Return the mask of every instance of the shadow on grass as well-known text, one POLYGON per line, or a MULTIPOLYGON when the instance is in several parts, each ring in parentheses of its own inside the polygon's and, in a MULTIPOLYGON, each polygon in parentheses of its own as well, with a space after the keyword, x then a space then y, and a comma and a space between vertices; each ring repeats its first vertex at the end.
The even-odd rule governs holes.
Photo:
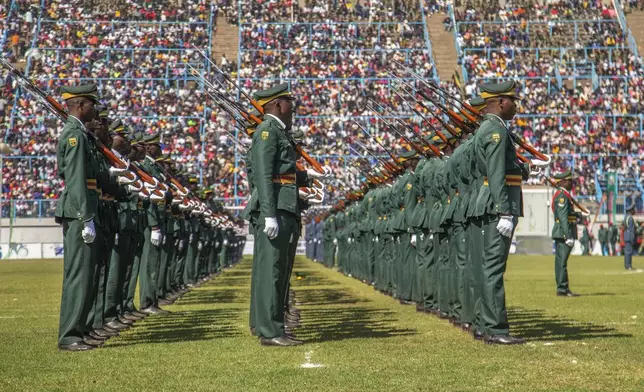
POLYGON ((209 304, 215 305, 219 304, 242 303, 247 303, 250 299, 250 288, 220 288, 216 286, 212 286, 201 290, 194 291, 176 302, 177 305, 186 305, 209 304))
POLYGON ((583 294, 581 295, 585 297, 590 296, 614 296, 618 294, 614 293, 604 292, 601 292, 597 293, 591 293, 583 294))
POLYGON ((317 309, 308 309, 302 313, 302 327, 297 330, 297 336, 302 338, 307 342, 339 341, 347 339, 368 338, 386 338, 400 336, 407 336, 417 334, 415 329, 395 327, 401 321, 395 317, 395 313, 387 310, 362 307, 331 308, 317 309))
POLYGON ((568 341, 583 340, 597 338, 625 338, 632 337, 632 334, 628 334, 619 332, 614 328, 588 322, 582 322, 546 314, 544 310, 536 309, 528 309, 516 307, 508 308, 508 316, 511 328, 511 332, 529 341, 568 341))
POLYGON ((140 344, 159 343, 168 343, 217 339, 239 337, 243 335, 238 325, 238 320, 240 309, 206 309, 193 311, 177 312, 164 316, 149 318, 142 322, 130 333, 126 333, 105 345, 105 348, 128 346, 140 344))
POLYGON ((323 305, 346 304, 353 304, 371 302, 370 300, 356 297, 350 290, 332 288, 334 289, 322 289, 300 290, 296 290, 296 300, 299 305, 323 305))

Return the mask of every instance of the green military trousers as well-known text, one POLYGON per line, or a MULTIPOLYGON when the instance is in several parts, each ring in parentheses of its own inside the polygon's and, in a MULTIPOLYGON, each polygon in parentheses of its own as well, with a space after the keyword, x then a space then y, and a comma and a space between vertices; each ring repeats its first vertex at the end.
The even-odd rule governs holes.
POLYGON ((463 322, 464 308, 466 289, 466 275, 465 275, 467 260, 467 248, 465 226, 460 222, 454 222, 452 228, 450 245, 452 252, 452 260, 451 265, 452 269, 451 284, 451 315, 457 320, 463 322))
POLYGON ((567 265, 569 256, 571 252, 572 248, 565 244, 565 240, 561 239, 555 239, 555 276, 557 288, 557 293, 567 293, 569 290, 569 283, 567 265))
POLYGON ((464 238, 465 262, 463 273, 463 290, 461 320, 464 323, 472 324, 474 319, 473 285, 473 267, 471 251, 472 243, 471 235, 473 235, 469 218, 467 221, 463 223, 464 238))
POLYGON ((133 263, 136 250, 136 245, 135 234, 131 232, 122 232, 118 234, 118 239, 110 256, 107 285, 105 299, 105 311, 104 313, 105 323, 109 323, 124 313, 124 301, 127 294, 127 284, 126 280, 128 267, 133 263))
POLYGON ((434 235, 436 256, 436 274, 437 278, 435 281, 437 285, 437 301, 438 307, 441 312, 449 314, 450 310, 450 288, 451 284, 450 279, 450 246, 448 232, 444 230, 434 235))
POLYGON ((411 245, 411 233, 406 232, 399 235, 400 243, 398 249, 397 262, 399 267, 398 270, 398 295, 400 299, 407 301, 411 301, 412 299, 414 272, 415 267, 416 269, 416 257, 417 251, 415 247, 411 245))
POLYGON ((482 304, 481 300, 482 292, 483 260, 483 222, 481 218, 477 217, 473 217, 469 219, 468 234, 469 258, 469 263, 471 266, 471 283, 469 295, 469 306, 472 306, 471 313, 473 330, 478 330, 482 332, 481 308, 482 304))
POLYGON ((185 262, 184 273, 184 280, 186 284, 194 284, 196 281, 196 274, 197 276, 196 266, 198 255, 198 243, 199 239, 193 233, 190 238, 186 243, 187 250, 185 262))
POLYGON ((436 299, 436 284, 435 280, 436 272, 436 256, 434 236, 426 230, 423 230, 423 235, 419 237, 421 246, 419 248, 417 244, 417 256, 420 256, 423 260, 418 262, 419 267, 420 282, 423 308, 427 311, 435 310, 438 306, 436 299))
MULTIPOLYGON (((481 314, 482 332, 488 336, 509 334, 509 325, 507 317, 504 283, 503 277, 506 270, 512 235, 508 237, 501 235, 497 228, 499 220, 499 215, 484 215, 482 229, 483 239, 483 250, 481 284, 481 314)), ((518 218, 514 217, 513 221, 515 227, 518 222, 518 218)))
POLYGON ((127 266, 125 282, 126 282, 123 308, 125 312, 131 312, 135 310, 134 301, 136 291, 137 283, 139 277, 141 261, 143 253, 144 238, 143 231, 137 231, 132 237, 131 241, 133 241, 132 248, 135 249, 133 256, 133 263, 127 266))
POLYGON ((188 248, 188 238, 180 236, 179 241, 184 243, 180 250, 177 247, 176 253, 176 257, 174 279, 174 286, 177 288, 184 286, 187 283, 184 279, 184 273, 185 271, 188 248))
MULTIPOLYGON (((114 245, 114 234, 110 229, 109 225, 96 225, 96 236, 93 256, 96 260, 95 288, 94 305, 87 323, 92 325, 94 330, 100 328, 105 324, 104 315, 108 282, 109 267, 111 255, 114 245)), ((105 211, 105 217, 108 218, 108 207, 105 211)), ((107 219, 102 219, 107 223, 107 219)))
POLYGON ((384 291, 395 295, 394 270, 394 262, 396 241, 394 235, 387 233, 382 235, 381 240, 383 240, 384 251, 383 258, 384 265, 383 270, 384 291))
POLYGON ((258 236, 256 227, 250 231, 254 236, 253 255, 251 275, 251 289, 250 298, 249 321, 249 326, 251 330, 255 329, 253 334, 257 335, 256 324, 256 297, 257 277, 260 269, 258 265, 260 259, 258 256, 259 252, 257 236, 258 236))
POLYGON ((160 255, 160 248, 151 244, 151 227, 146 227, 144 234, 144 242, 139 275, 139 284, 140 288, 139 292, 140 298, 140 308, 143 309, 153 306, 157 306, 158 302, 156 294, 158 275, 157 277, 160 255))
POLYGON ((92 255, 94 244, 84 244, 81 233, 84 227, 83 221, 63 219, 64 264, 58 340, 58 345, 67 345, 78 342, 82 342, 84 336, 90 332, 87 325, 87 319, 93 305, 92 296, 96 265, 92 255))
POLYGON ((251 291, 255 299, 255 309, 254 314, 256 331, 257 335, 266 338, 272 338, 284 335, 284 315, 285 303, 288 293, 288 273, 291 261, 290 257, 295 254, 294 247, 296 250, 299 225, 296 216, 286 211, 278 210, 277 217, 279 228, 278 236, 270 241, 264 232, 264 220, 260 218, 255 239, 257 243, 254 266, 257 270, 254 284, 251 291))
POLYGON ((169 269, 171 265, 175 247, 173 233, 164 234, 163 242, 160 248, 159 265, 157 277, 158 275, 156 293, 157 298, 161 299, 166 297, 169 292, 169 288, 167 285, 167 278, 169 269))
POLYGON ((366 232, 364 237, 365 237, 364 249, 365 261, 365 279, 367 283, 372 284, 375 280, 375 257, 376 253, 375 240, 375 235, 371 232, 366 232))
POLYGON ((385 253, 383 235, 375 235, 374 238, 375 257, 374 264, 375 285, 376 289, 382 292, 386 289, 384 267, 384 261, 385 253))

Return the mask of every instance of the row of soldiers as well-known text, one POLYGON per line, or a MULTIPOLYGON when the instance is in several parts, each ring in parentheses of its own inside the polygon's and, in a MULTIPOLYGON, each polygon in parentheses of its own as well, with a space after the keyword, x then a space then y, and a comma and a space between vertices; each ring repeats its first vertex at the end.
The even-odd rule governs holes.
POLYGON ((101 346, 104 342, 147 316, 169 313, 159 306, 171 304, 187 292, 238 261, 245 245, 245 236, 238 235, 243 222, 230 216, 214 201, 211 189, 199 190, 198 179, 179 172, 172 174, 172 162, 169 155, 163 155, 159 134, 147 135, 129 132, 120 120, 110 120, 106 108, 102 106, 94 84, 63 88, 61 92, 68 108, 67 120, 59 140, 57 152, 58 174, 66 182, 55 211, 56 220, 63 226, 64 242, 64 270, 58 342, 59 349, 67 351, 85 351, 101 346), (138 282, 140 300, 138 309, 133 302, 138 282))
MULTIPOLYGON (((315 216, 307 226, 312 232, 307 235, 307 255, 329 267, 333 267, 337 257, 337 266, 342 272, 372 284, 376 290, 396 298, 403 304, 416 304, 417 311, 437 315, 490 344, 522 344, 524 340, 510 335, 505 301, 504 276, 513 233, 519 218, 523 213, 521 182, 529 175, 529 165, 518 163, 515 145, 505 123, 515 116, 518 85, 511 82, 481 85, 482 94, 469 103, 485 117, 474 134, 468 138, 448 137, 446 142, 432 131, 425 138, 427 142, 420 146, 425 154, 419 155, 417 148, 403 150, 397 153, 397 161, 404 166, 404 173, 396 179, 382 175, 375 181, 369 178, 361 190, 350 195, 327 212, 315 216), (432 156, 429 145, 437 147, 443 153, 442 157, 432 156)), ((562 235, 564 243, 570 247, 570 231, 562 235)))

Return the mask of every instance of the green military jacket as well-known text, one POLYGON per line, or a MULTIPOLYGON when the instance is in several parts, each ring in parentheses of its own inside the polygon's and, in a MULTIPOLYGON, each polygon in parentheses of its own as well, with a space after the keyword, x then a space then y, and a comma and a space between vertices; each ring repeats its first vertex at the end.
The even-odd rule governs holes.
POLYGON ((300 216, 300 210, 298 200, 298 187, 296 183, 296 153, 295 148, 289 140, 286 134, 287 131, 278 120, 268 114, 252 135, 252 144, 248 159, 252 169, 252 180, 257 190, 256 198, 249 200, 249 213, 258 212, 261 218, 270 217, 276 217, 278 209, 300 216), (287 178, 293 178, 289 184, 287 178), (280 178, 286 180, 280 182, 280 178))
MULTIPOLYGON (((147 218, 149 227, 158 227, 163 228, 165 221, 165 208, 163 202, 155 203, 149 201, 144 204, 147 210, 147 218)), ((142 168, 149 174, 156 178, 160 178, 160 172, 155 163, 152 157, 147 156, 141 163, 142 168)))
POLYGON ((423 168, 423 169, 419 186, 423 188, 425 200, 425 213, 424 221, 421 227, 429 231, 432 227, 431 217, 436 199, 432 190, 434 186, 433 182, 435 169, 441 159, 437 158, 431 158, 423 168))
POLYGON ((64 127, 57 146, 57 164, 59 176, 64 180, 65 184, 56 207, 55 216, 59 218, 72 219, 86 221, 94 219, 97 213, 98 203, 97 183, 98 165, 94 158, 95 146, 89 139, 80 121, 73 117, 69 116, 64 127))
POLYGON ((554 193, 551 206, 554 215, 555 221, 552 231, 552 238, 565 240, 570 239, 577 239, 577 215, 574 210, 570 195, 564 189, 559 189, 554 193))
POLYGON ((412 212, 412 216, 408 223, 414 231, 422 229, 425 221, 427 208, 425 203, 426 189, 423 185, 423 180, 424 170, 429 161, 426 159, 422 159, 417 166, 414 174, 415 181, 414 186, 417 202, 415 207, 412 212))
POLYGON ((516 161, 516 150, 505 123, 497 116, 490 114, 486 114, 483 121, 474 137, 474 146, 477 158, 477 163, 482 174, 486 178, 483 187, 480 189, 477 202, 485 206, 487 214, 503 214, 517 216, 523 216, 521 180, 522 176, 522 166, 516 161))
POLYGON ((445 162, 442 160, 437 160, 433 168, 432 182, 430 190, 434 200, 434 203, 431 210, 429 218, 430 221, 429 225, 431 231, 435 233, 442 231, 441 226, 443 222, 444 212, 446 206, 447 198, 443 184, 445 175, 445 162))

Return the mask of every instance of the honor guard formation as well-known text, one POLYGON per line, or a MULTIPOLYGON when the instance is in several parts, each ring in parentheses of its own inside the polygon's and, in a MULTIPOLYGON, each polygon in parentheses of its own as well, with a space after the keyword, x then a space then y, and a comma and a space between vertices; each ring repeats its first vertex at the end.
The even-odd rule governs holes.
MULTIPOLYGON (((253 240, 248 332, 260 345, 285 347, 305 344, 297 336, 305 311, 299 309, 290 281, 299 244, 303 244, 307 258, 355 278, 421 313, 444 319, 463 332, 490 345, 518 345, 526 342, 513 334, 508 318, 504 277, 519 221, 524 215, 524 184, 547 184, 554 189, 548 206, 554 258, 554 296, 565 302, 579 295, 571 290, 567 262, 578 241, 583 255, 593 253, 594 236, 588 210, 575 197, 602 194, 596 173, 604 168, 595 158, 610 154, 605 165, 627 166, 620 153, 642 153, 643 63, 607 5, 597 1, 519 5, 400 1, 246 1, 124 2, 118 10, 83 9, 78 0, 48 0, 39 5, 19 0, 0 6, 1 47, 12 45, 1 53, 0 116, 11 99, 11 127, 36 136, 29 143, 9 139, 30 154, 55 149, 56 165, 36 172, 54 183, 42 192, 58 196, 53 214, 63 233, 64 260, 58 348, 64 351, 92 351, 147 317, 160 317, 170 312, 164 308, 240 261, 248 238, 253 240), (459 69, 448 83, 436 71, 427 25, 440 10, 451 14, 442 22, 457 44, 459 69), (236 50, 238 64, 222 55, 219 68, 212 59, 214 23, 225 19, 240 41, 236 50), (55 120, 65 124, 62 133, 50 132, 52 146, 42 145, 35 129, 52 127, 55 120), (562 47, 561 38, 574 33, 575 51, 562 47), (588 20, 568 24, 578 12, 588 20), (24 57, 25 73, 15 66, 24 57), (28 9, 22 18, 14 10, 28 9)), ((633 270, 633 255, 642 254, 644 229, 633 216, 642 209, 642 194, 624 197, 624 221, 613 225, 618 181, 613 175, 610 222, 598 229, 599 253, 624 256, 624 269, 633 270)), ((11 164, 10 195, 25 194, 32 184, 21 180, 20 166, 11 164)), ((595 221, 608 197, 600 197, 595 221)), ((643 169, 621 168, 639 177, 643 169)))
POLYGON ((57 222, 62 225, 64 237, 64 269, 58 343, 59 349, 69 351, 85 351, 101 346, 106 340, 131 327, 133 323, 149 316, 169 313, 160 306, 171 304, 187 292, 212 278, 240 260, 246 239, 242 234, 243 222, 223 210, 221 206, 212 200, 212 190, 198 188, 198 178, 184 176, 173 169, 172 158, 161 154, 160 138, 158 134, 129 133, 120 120, 110 120, 108 110, 101 105, 95 84, 66 87, 60 89, 68 111, 58 107, 60 117, 65 119, 65 126, 59 140, 57 152, 58 173, 65 183, 55 214, 57 222), (139 304, 134 302, 138 280, 139 304))

